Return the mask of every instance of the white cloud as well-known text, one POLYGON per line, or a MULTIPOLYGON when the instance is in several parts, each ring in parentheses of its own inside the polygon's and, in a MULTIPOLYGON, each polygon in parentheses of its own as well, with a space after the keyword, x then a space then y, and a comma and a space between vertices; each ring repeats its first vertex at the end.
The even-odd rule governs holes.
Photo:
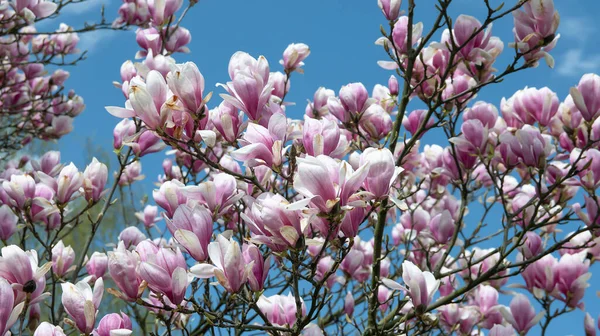
POLYGON ((596 31, 595 24, 586 18, 580 17, 567 17, 561 19, 560 25, 558 30, 562 37, 567 39, 576 40, 582 43, 596 31))
POLYGON ((582 48, 575 48, 567 51, 556 63, 556 69, 558 74, 565 76, 569 76, 578 77, 589 72, 595 72, 600 69, 600 55, 596 54, 586 54, 582 48))
POLYGON ((111 30, 98 30, 94 31, 79 34, 80 40, 77 47, 82 51, 87 51, 87 55, 91 54, 95 51, 97 47, 111 40, 116 37, 119 31, 111 30))

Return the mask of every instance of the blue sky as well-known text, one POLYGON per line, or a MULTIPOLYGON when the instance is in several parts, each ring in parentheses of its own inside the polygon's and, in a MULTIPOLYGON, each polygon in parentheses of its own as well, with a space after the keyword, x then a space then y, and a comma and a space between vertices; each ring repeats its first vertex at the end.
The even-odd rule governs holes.
MULTIPOLYGON (((227 66, 230 56, 237 50, 247 51, 254 56, 263 55, 269 60, 271 71, 282 70, 278 62, 285 47, 291 42, 302 42, 310 45, 312 53, 306 61, 305 75, 294 74, 291 81, 291 92, 286 99, 298 104, 288 108, 288 116, 298 118, 303 112, 307 101, 318 87, 324 86, 337 92, 342 85, 352 82, 362 81, 370 91, 376 83, 385 84, 391 72, 378 68, 376 61, 384 59, 386 53, 373 43, 380 36, 379 25, 388 26, 377 6, 377 0, 307 0, 301 1, 263 0, 200 0, 182 24, 192 32, 191 54, 176 55, 177 62, 194 61, 204 75, 208 91, 214 91, 212 106, 218 102, 218 94, 223 91, 214 84, 228 81, 227 66)), ((105 112, 104 105, 123 105, 124 99, 120 91, 112 86, 112 81, 119 80, 119 69, 124 60, 131 59, 138 49, 133 32, 100 31, 82 35, 80 47, 88 50, 88 59, 71 69, 71 77, 66 84, 85 99, 87 107, 84 113, 75 119, 75 131, 59 141, 64 161, 72 161, 81 168, 86 165, 83 145, 88 138, 108 151, 112 151, 112 129, 119 120, 105 112)), ((561 15, 560 40, 557 47, 552 53, 556 61, 556 68, 551 71, 544 63, 537 68, 510 77, 502 83, 482 92, 478 98, 498 105, 502 97, 508 97, 525 86, 550 87, 562 100, 583 74, 600 71, 600 46, 595 42, 600 30, 596 14, 600 9, 600 2, 593 0, 554 0, 561 15)), ((38 29, 52 29, 62 21, 79 27, 85 21, 93 21, 99 18, 101 3, 106 6, 106 17, 112 21, 121 2, 114 0, 91 0, 82 4, 72 5, 57 22, 49 23, 38 29)), ((165 155, 158 153, 142 159, 144 174, 148 177, 143 183, 146 192, 150 193, 156 176, 162 172, 161 163, 165 155)), ((583 315, 578 313, 571 316, 569 324, 565 318, 552 325, 552 335, 583 334, 583 315)), ((480 17, 483 9, 482 0, 455 0, 451 13, 453 17, 463 13, 480 17)), ((434 18, 433 0, 417 1, 417 19, 424 22, 425 31, 434 18)), ((512 41, 512 18, 508 17, 494 25, 493 33, 507 43, 512 41)), ((600 310, 595 293, 599 286, 592 286, 588 292, 588 309, 596 318, 600 310)), ((504 55, 499 59, 497 68, 501 69, 512 57, 512 51, 505 45, 504 55)), ((599 281, 597 277, 591 279, 592 283, 599 281)), ((499 5, 499 0, 491 3, 499 5)))

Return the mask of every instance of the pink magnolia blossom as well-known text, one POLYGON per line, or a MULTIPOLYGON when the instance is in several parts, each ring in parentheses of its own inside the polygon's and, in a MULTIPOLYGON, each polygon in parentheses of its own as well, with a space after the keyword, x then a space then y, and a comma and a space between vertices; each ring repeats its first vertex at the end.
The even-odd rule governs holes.
POLYGON ((286 139, 287 125, 287 121, 285 116, 281 114, 275 114, 270 119, 268 123, 268 129, 258 124, 250 123, 240 142, 242 147, 232 152, 231 155, 234 159, 245 162, 248 167, 255 167, 261 165, 265 165, 269 167, 282 165, 283 160, 284 146, 286 139))
POLYGON ((130 318, 126 314, 122 313, 120 314, 112 313, 104 316, 100 321, 97 328, 92 335, 97 336, 111 336, 115 335, 122 336, 127 336, 132 334, 133 332, 132 324, 130 318))
MULTIPOLYGON (((203 95, 204 89, 204 78, 195 64, 191 62, 186 62, 186 63, 176 65, 176 68, 169 73, 166 78, 167 83, 171 91, 182 101, 183 105, 191 114, 199 116, 201 112, 200 109, 203 108, 205 103, 203 95)), ((208 110, 204 111, 205 118, 208 114, 208 110)))
POLYGON ((512 12, 514 17, 514 34, 516 47, 523 53, 526 60, 537 64, 537 60, 544 58, 550 67, 553 67, 554 61, 548 53, 554 48, 560 35, 555 35, 559 24, 559 14, 554 8, 553 0, 533 0, 523 4, 522 10, 517 10, 512 12))
POLYGON ((48 322, 42 322, 36 329, 33 335, 36 336, 66 336, 66 335, 61 327, 52 325, 48 322))
POLYGON ((233 143, 237 141, 247 124, 243 120, 244 113, 240 111, 234 106, 224 100, 220 105, 209 112, 209 117, 212 123, 215 127, 220 135, 227 141, 233 143))
POLYGON ((168 21, 182 6, 183 0, 148 0, 148 8, 152 19, 154 24, 158 26, 162 25, 168 21))
POLYGON ((588 270, 589 268, 589 263, 584 253, 578 253, 576 254, 566 254, 561 257, 559 261, 554 267, 554 280, 557 286, 558 292, 562 295, 559 295, 559 299, 565 302, 570 307, 583 307, 583 303, 581 301, 585 293, 585 289, 590 286, 588 282, 592 275, 588 270))
POLYGON ((307 117, 314 118, 318 118, 323 117, 329 115, 328 102, 329 97, 335 97, 335 91, 321 87, 320 86, 314 94, 313 98, 313 102, 308 103, 305 109, 305 113, 307 117))
POLYGON ((304 65, 303 61, 310 55, 310 51, 309 47, 305 44, 301 43, 293 43, 288 46, 285 50, 283 54, 283 58, 280 62, 284 67, 286 71, 296 71, 303 72, 300 68, 304 65))
POLYGON ((62 303, 68 315, 72 318, 81 333, 89 334, 93 331, 97 310, 99 306, 103 295, 104 287, 102 278, 98 278, 95 282, 93 290, 87 282, 83 281, 73 284, 69 282, 62 284, 62 303))
POLYGON ((364 188, 378 198, 388 195, 391 187, 398 176, 403 170, 401 167, 396 167, 394 157, 388 148, 378 149, 370 147, 365 150, 361 155, 360 160, 360 166, 369 166, 369 171, 364 181, 364 188))
MULTIPOLYGON (((259 308, 271 324, 281 326, 292 326, 296 323, 297 315, 297 308, 295 298, 290 292, 287 296, 281 295, 275 295, 268 297, 262 295, 257 302, 259 308)), ((306 316, 306 308, 303 301, 301 303, 301 316, 306 316)))
POLYGON ((421 37, 423 29, 423 24, 420 22, 416 24, 413 24, 412 30, 412 34, 409 40, 408 33, 408 25, 409 21, 407 16, 401 16, 395 24, 393 28, 392 34, 392 38, 395 46, 398 51, 402 54, 406 54, 411 47, 418 43, 421 37))
POLYGON ((600 76, 593 74, 585 74, 581 79, 577 87, 572 88, 570 91, 570 96, 573 100, 574 104, 580 112, 583 118, 587 121, 594 121, 600 114, 600 101, 597 96, 600 94, 600 76))
POLYGON ((399 17, 400 13, 400 8, 402 1, 403 0, 378 0, 378 5, 387 20, 392 21, 396 20, 399 17))
MULTIPOLYGON (((267 60, 262 56, 256 59, 244 52, 236 52, 231 58, 229 64, 229 73, 231 80, 225 85, 221 85, 227 90, 228 94, 221 94, 222 99, 245 113, 252 121, 261 121, 263 109, 270 99, 272 88, 269 82, 269 65, 267 60)), ((266 120, 260 123, 266 123, 266 120)))
POLYGON ((264 286, 264 282, 266 281, 271 264, 272 259, 270 256, 264 259, 262 254, 257 246, 252 244, 243 244, 242 249, 242 253, 245 264, 253 264, 252 271, 248 275, 248 283, 250 287, 253 291, 259 291, 263 290, 264 286))
POLYGON ((302 143, 307 154, 311 156, 326 155, 335 158, 340 158, 344 156, 348 149, 348 141, 345 135, 341 131, 337 123, 337 122, 324 118, 320 119, 315 119, 305 116, 302 132, 302 143))
POLYGON ((187 265, 183 256, 178 248, 174 249, 160 248, 157 253, 148 255, 148 258, 140 263, 138 270, 140 277, 147 282, 151 290, 161 293, 166 296, 170 302, 176 305, 180 304, 183 300, 188 283, 187 270, 187 265))
POLYGON ((386 137, 392 129, 393 123, 389 114, 380 104, 373 104, 364 111, 359 121, 359 126, 362 130, 367 135, 373 140, 378 141, 386 137))
POLYGON ((181 191, 189 201, 195 201, 207 207, 215 217, 228 211, 244 194, 238 190, 236 179, 231 175, 224 173, 213 174, 212 179, 195 186, 188 186, 181 189, 181 191))
POLYGON ((351 205, 352 201, 356 200, 354 196, 367 176, 369 171, 369 164, 362 165, 355 172, 346 161, 339 162, 327 156, 321 155, 316 157, 308 156, 304 158, 298 158, 298 170, 294 178, 294 189, 307 198, 322 212, 328 212, 339 202, 341 206, 347 205, 351 205))
POLYGON ((8 205, 5 204, 0 206, 0 240, 7 241, 17 230, 18 217, 13 212, 8 205))
POLYGON ((98 201, 101 197, 103 193, 107 180, 108 176, 108 170, 105 164, 101 163, 95 158, 93 158, 91 163, 87 166, 83 174, 84 179, 83 183, 84 193, 86 200, 91 201, 98 201))
POLYGON ((161 219, 161 218, 157 216, 158 214, 158 206, 146 205, 143 211, 141 212, 136 212, 135 214, 137 219, 143 223, 146 228, 150 228, 151 227, 161 219))
POLYGON ((201 206, 196 206, 192 207, 184 204, 178 207, 173 216, 173 220, 167 220, 167 226, 169 230, 174 236, 176 241, 180 243, 193 258, 198 261, 203 261, 207 259, 208 255, 208 248, 213 232, 213 220, 208 210, 201 206))
POLYGON ((304 217, 302 211, 308 203, 306 199, 291 204, 281 195, 269 193, 264 193, 256 198, 248 212, 241 215, 252 233, 252 240, 258 242, 265 244, 275 251, 283 251, 289 247, 295 247, 298 239, 303 236, 306 223, 302 223, 304 217))
POLYGON ((588 336, 596 336, 596 324, 594 318, 588 313, 586 313, 584 320, 584 327, 585 335, 588 336))
POLYGON ((108 257, 106 254, 95 251, 97 252, 93 252, 90 258, 85 265, 86 270, 89 275, 92 276, 92 281, 95 281, 97 278, 104 277, 108 267, 108 257))
POLYGON ((3 303, 0 306, 0 334, 6 335, 12 326, 18 319, 24 307, 25 303, 23 302, 16 304, 14 295, 13 290, 10 283, 4 278, 0 277, 0 301, 3 303))
POLYGON ((242 256, 242 252, 238 243, 230 237, 232 231, 228 231, 223 234, 218 235, 216 241, 209 243, 208 250, 211 262, 215 265, 207 264, 199 264, 191 267, 190 272, 200 278, 208 278, 215 276, 220 284, 229 292, 234 293, 239 291, 241 287, 245 284, 253 268, 253 262, 246 264, 242 256))
POLYGON ((36 185, 35 180, 31 176, 27 175, 19 175, 15 174, 11 176, 9 181, 3 181, 2 184, 4 191, 11 200, 14 205, 19 208, 23 208, 26 201, 31 199, 35 197, 35 193, 36 185))
POLYGON ((348 291, 345 297, 344 302, 344 311, 348 317, 352 317, 354 312, 355 306, 355 301, 351 292, 349 291, 348 291))
POLYGON ((137 227, 133 226, 129 226, 124 229, 118 236, 118 240, 123 242, 126 248, 135 247, 137 244, 146 239, 146 237, 137 227))
POLYGON ((501 310, 502 314, 506 320, 508 322, 520 333, 525 334, 534 326, 539 322, 544 315, 544 311, 536 315, 535 311, 527 297, 521 294, 517 294, 512 300, 510 304, 510 311, 504 307, 501 310))
POLYGON ((114 251, 108 251, 108 269, 111 277, 119 289, 121 290, 123 298, 129 301, 135 301, 141 294, 139 292, 139 288, 142 281, 137 275, 136 270, 140 262, 140 258, 138 254, 127 250, 121 241, 118 246, 114 251))
POLYGON ((49 262, 39 267, 38 264, 38 258, 36 250, 24 251, 19 247, 15 245, 9 245, 1 249, 0 266, 0 278, 6 279, 11 285, 15 294, 15 303, 21 303, 29 296, 29 304, 32 305, 41 301, 47 297, 50 293, 43 293, 45 289, 46 281, 45 275, 53 264, 49 262))
POLYGON ((61 156, 59 151, 48 151, 38 160, 32 160, 31 163, 32 167, 37 171, 40 171, 50 176, 55 177, 59 173, 62 168, 60 161, 61 156))
POLYGON ((61 277, 69 271, 72 264, 75 258, 75 252, 71 246, 65 246, 61 239, 52 249, 52 269, 55 275, 61 277))

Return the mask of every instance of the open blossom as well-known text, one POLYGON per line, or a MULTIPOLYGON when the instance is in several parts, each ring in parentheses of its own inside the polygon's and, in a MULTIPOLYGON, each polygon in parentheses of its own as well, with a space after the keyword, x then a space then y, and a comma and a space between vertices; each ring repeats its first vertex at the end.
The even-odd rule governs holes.
POLYGON ((337 122, 324 118, 316 119, 305 116, 302 132, 302 143, 307 154, 311 156, 326 155, 335 158, 341 158, 346 154, 348 147, 348 141, 346 137, 341 131, 337 123, 337 122))
POLYGON ((98 278, 95 283, 93 290, 87 282, 83 281, 73 284, 69 282, 62 284, 62 303, 65 308, 65 310, 75 323, 80 332, 87 334, 92 333, 95 323, 96 313, 101 301, 103 295, 104 287, 102 278, 98 278))
POLYGON ((372 140, 378 141, 386 137, 392 129, 393 124, 392 119, 387 111, 379 104, 371 104, 365 111, 360 118, 359 123, 360 129, 368 135, 372 140))
POLYGON ((242 256, 242 252, 239 245, 235 240, 231 238, 232 231, 228 231, 223 234, 218 235, 216 241, 209 243, 208 250, 211 262, 215 265, 207 264, 199 264, 192 267, 189 271, 200 278, 209 278, 215 276, 220 284, 229 292, 234 293, 239 291, 241 287, 245 284, 253 268, 253 262, 246 264, 242 256))
POLYGON ((430 304, 434 294, 437 292, 440 282, 439 280, 436 280, 432 273, 421 271, 416 265, 406 259, 402 264, 402 278, 407 287, 406 288, 392 280, 386 278, 382 279, 383 284, 389 288, 395 290, 407 291, 412 303, 418 311, 424 309, 430 304))
POLYGON ((545 87, 541 89, 527 88, 518 91, 508 100, 503 100, 502 107, 503 117, 514 125, 514 122, 510 119, 515 119, 521 125, 526 124, 533 125, 536 121, 541 126, 547 127, 552 119, 558 111, 559 105, 559 101, 556 93, 545 87))
POLYGON ((228 211, 244 194, 238 191, 238 189, 235 177, 226 173, 213 174, 211 180, 201 183, 196 186, 188 186, 181 189, 182 193, 187 197, 188 202, 193 201, 197 202, 208 208, 215 218, 219 215, 228 211))
MULTIPOLYGON (((231 58, 229 65, 229 73, 231 80, 225 85, 221 85, 227 90, 228 94, 220 94, 224 100, 245 113, 252 121, 261 121, 262 117, 262 113, 271 96, 272 87, 269 81, 269 65, 267 60, 262 56, 256 59, 244 52, 236 52, 231 58)), ((260 123, 266 123, 266 120, 260 123)))
POLYGON ((497 56, 498 38, 491 36, 491 25, 485 30, 481 30, 481 23, 474 17, 467 15, 460 15, 456 20, 452 31, 453 39, 451 40, 448 31, 445 31, 441 42, 450 44, 450 48, 454 48, 451 41, 453 40, 457 48, 462 47, 458 52, 459 56, 469 61, 480 63, 491 56, 497 56))
POLYGON ((35 193, 36 185, 35 180, 31 176, 27 175, 21 175, 13 174, 8 181, 2 181, 2 187, 7 195, 11 200, 13 204, 19 208, 23 208, 27 200, 29 200, 35 197, 35 193))
POLYGON ((552 148, 551 143, 544 138, 538 129, 526 124, 513 135, 508 132, 503 133, 500 137, 500 143, 499 152, 504 162, 508 165, 514 165, 521 161, 525 166, 534 168, 544 167, 546 163, 546 158, 550 155, 552 148))
POLYGON ((14 3, 16 12, 21 13, 25 10, 30 11, 35 17, 39 19, 47 17, 54 13, 59 5, 51 1, 41 0, 15 0, 14 3))
POLYGON ((560 19, 558 13, 555 9, 553 0, 534 0, 524 3, 521 10, 512 11, 514 18, 514 34, 516 46, 524 56, 526 60, 534 62, 544 57, 549 66, 553 68, 554 62, 552 57, 548 54, 555 46, 560 35, 556 35, 560 19))
MULTIPOLYGON (((287 296, 281 295, 275 295, 268 297, 262 295, 257 302, 259 308, 267 318, 271 324, 281 326, 292 326, 295 324, 297 317, 297 308, 295 298, 290 292, 287 296)), ((300 316, 306 316, 306 308, 303 301, 301 305, 302 310, 300 316)))
POLYGON ((294 189, 307 198, 322 212, 328 212, 339 202, 341 206, 349 205, 354 201, 353 196, 356 193, 367 176, 369 171, 369 164, 364 164, 354 171, 350 165, 344 161, 339 162, 327 156, 321 155, 316 157, 308 156, 304 158, 298 158, 298 170, 294 178, 294 189))
MULTIPOLYGON (((176 68, 169 73, 166 78, 167 83, 172 93, 180 99, 188 112, 194 115, 200 116, 205 103, 203 95, 204 87, 204 78, 195 64, 191 62, 186 62, 186 63, 176 65, 176 68)), ((208 114, 208 108, 203 112, 205 118, 208 114)))
POLYGON ((152 19, 154 24, 158 26, 163 24, 167 22, 181 7, 183 2, 182 0, 167 0, 163 1, 151 0, 148 3, 148 8, 152 19))
POLYGON ((327 89, 323 87, 319 87, 315 92, 313 97, 313 101, 308 103, 305 109, 305 115, 311 118, 319 118, 325 116, 329 114, 328 105, 328 100, 331 96, 335 98, 335 93, 333 90, 327 89))
POLYGON ((415 265, 409 261, 404 261, 402 265, 403 272, 402 277, 405 283, 408 287, 408 292, 413 304, 417 309, 427 306, 431 301, 433 296, 437 290, 440 282, 434 278, 433 274, 429 272, 423 272, 415 265))
POLYGON ((219 106, 209 111, 209 117, 212 123, 215 127, 217 131, 226 141, 234 143, 240 136, 247 124, 243 120, 244 113, 231 104, 225 101, 223 101, 219 106))
POLYGON ((413 24, 412 31, 412 35, 408 38, 408 28, 409 20, 407 16, 401 16, 395 24, 393 28, 392 34, 392 38, 395 46, 398 51, 402 54, 406 54, 411 47, 418 43, 421 37, 423 29, 423 24, 420 22, 416 24, 413 24))
POLYGON ((61 154, 57 151, 48 151, 38 160, 32 160, 31 163, 32 167, 37 171, 40 171, 48 175, 53 177, 57 175, 60 171, 62 169, 62 165, 60 163, 61 154))
POLYGON ((49 293, 43 293, 46 283, 45 275, 51 269, 52 263, 46 263, 40 267, 38 265, 38 258, 36 250, 24 251, 19 247, 15 245, 9 245, 1 249, 0 266, 0 278, 6 279, 11 285, 15 293, 15 303, 23 302, 28 295, 30 297, 29 304, 34 304, 43 300, 49 293))
POLYGON ((534 309, 527 297, 521 294, 517 294, 512 300, 510 304, 510 311, 504 307, 500 310, 503 316, 519 333, 525 334, 534 326, 539 322, 544 315, 543 311, 538 314, 536 314, 534 309))
POLYGON ((257 197, 250 209, 246 214, 242 214, 242 217, 245 221, 253 235, 252 240, 265 244, 276 251, 282 251, 289 247, 295 247, 297 241, 303 234, 303 226, 302 221, 304 217, 301 210, 309 203, 305 200, 290 204, 282 195, 268 193, 264 193, 257 197))
POLYGON ((141 278, 147 282, 150 288, 154 291, 164 294, 171 303, 178 305, 183 301, 188 282, 187 271, 187 265, 183 256, 178 248, 174 249, 161 248, 154 254, 149 254, 145 261, 141 262, 138 269, 141 278))
POLYGON ((284 147, 283 147, 286 140, 287 122, 285 115, 279 114, 274 114, 269 120, 267 129, 259 124, 250 123, 240 142, 242 147, 231 153, 232 157, 237 160, 244 161, 248 167, 255 167, 261 165, 265 165, 269 167, 281 165, 283 161, 284 147))
POLYGON ((165 210, 168 218, 172 218, 179 205, 186 203, 186 198, 183 194, 181 190, 184 186, 182 183, 176 180, 163 182, 159 189, 155 189, 152 193, 155 203, 165 210))
POLYGON ((560 294, 559 298, 563 301, 570 307, 583 307, 583 303, 581 301, 585 293, 585 289, 590 286, 588 282, 592 275, 588 270, 589 268, 589 262, 586 258, 585 252, 581 252, 576 254, 564 254, 553 269, 555 283, 560 294))
POLYGON ((124 145, 130 146, 134 154, 138 157, 142 157, 148 154, 158 152, 164 149, 166 146, 164 142, 152 132, 147 130, 144 130, 131 138, 125 139, 127 142, 121 143, 124 145))
POLYGON ((134 246, 134 248, 137 244, 146 239, 146 237, 137 227, 133 226, 126 227, 119 235, 117 240, 122 241, 127 248, 134 246))

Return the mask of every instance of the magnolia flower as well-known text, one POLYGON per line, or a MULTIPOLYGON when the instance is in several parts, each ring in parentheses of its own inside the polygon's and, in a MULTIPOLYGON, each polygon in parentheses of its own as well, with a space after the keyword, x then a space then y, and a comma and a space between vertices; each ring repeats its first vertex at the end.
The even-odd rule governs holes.
POLYGON ((416 265, 406 259, 402 265, 402 278, 408 289, 392 280, 385 278, 382 279, 383 284, 392 289, 406 291, 410 297, 412 303, 417 310, 417 311, 421 311, 429 305, 440 284, 440 281, 435 279, 432 273, 421 271, 416 265))
POLYGON ((227 230, 225 233, 218 235, 216 241, 209 244, 208 251, 211 260, 214 265, 208 264, 198 264, 190 268, 190 272, 200 278, 208 278, 215 276, 220 284, 228 291, 232 293, 238 292, 242 286, 246 283, 247 279, 253 268, 253 262, 246 264, 242 256, 242 252, 238 243, 231 238, 232 232, 227 230))
POLYGON ((92 333, 95 323, 96 313, 103 295, 104 287, 102 278, 98 278, 95 283, 93 291, 88 282, 81 281, 76 284, 75 285, 69 282, 62 284, 62 303, 65 308, 65 310, 75 323, 80 332, 87 334, 92 333))
POLYGON ((23 301, 15 306, 15 300, 13 290, 10 283, 4 278, 0 277, 0 302, 3 302, 0 305, 0 335, 6 335, 12 326, 17 320, 23 309, 25 304, 23 301))

